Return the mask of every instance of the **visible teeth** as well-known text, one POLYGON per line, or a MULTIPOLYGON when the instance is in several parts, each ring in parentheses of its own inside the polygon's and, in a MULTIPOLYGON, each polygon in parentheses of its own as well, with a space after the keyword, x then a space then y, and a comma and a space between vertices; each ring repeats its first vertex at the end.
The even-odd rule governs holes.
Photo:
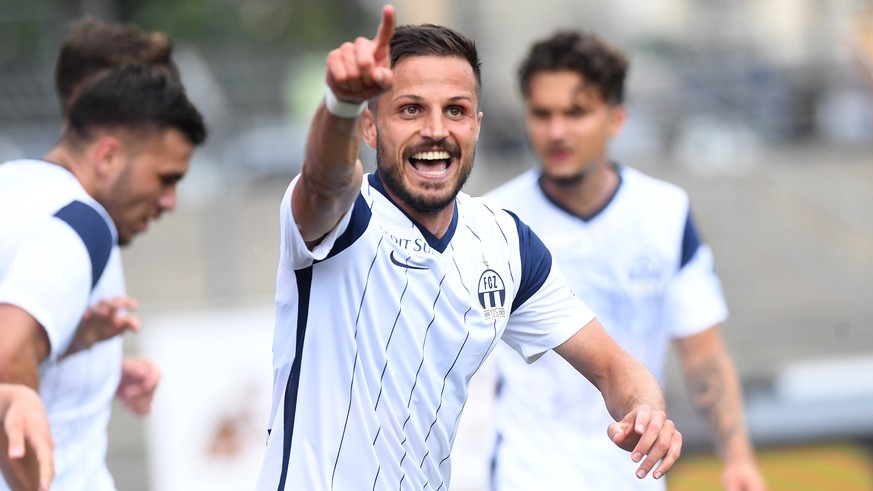
POLYGON ((442 175, 447 170, 447 166, 444 162, 443 164, 435 166, 431 166, 428 168, 422 168, 416 167, 417 170, 423 174, 429 175, 436 176, 442 175))
POLYGON ((419 160, 446 160, 450 159, 450 154, 446 151, 431 151, 429 152, 421 152, 414 154, 411 158, 419 160))

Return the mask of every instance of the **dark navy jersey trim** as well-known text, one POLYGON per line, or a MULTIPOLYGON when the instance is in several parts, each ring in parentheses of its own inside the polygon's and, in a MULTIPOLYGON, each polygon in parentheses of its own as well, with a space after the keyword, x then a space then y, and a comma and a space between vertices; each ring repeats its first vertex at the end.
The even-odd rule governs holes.
POLYGON ((295 354, 288 380, 286 385, 284 405, 284 427, 283 456, 278 491, 284 491, 290 460, 290 453, 296 413, 301 366, 312 284, 312 266, 307 268, 295 271, 299 294, 299 301, 295 350, 295 354))
POLYGON ((64 221, 78 234, 85 246, 90 257, 91 267, 92 289, 94 288, 102 275, 108 262, 113 246, 113 237, 111 229, 100 213, 92 207, 82 201, 73 201, 56 212, 54 216, 64 221))
POLYGON ((538 291, 545 282, 551 270, 552 262, 551 254, 538 236, 512 212, 506 211, 514 218, 518 230, 522 269, 519 290, 513 302, 510 313, 513 312, 538 291))
POLYGON ((587 215, 582 215, 570 210, 559 203, 553 200, 543 188, 542 182, 544 178, 542 172, 537 180, 537 184, 547 201, 559 209, 570 215, 580 219, 585 222, 589 222, 601 214, 614 200, 622 186, 623 180, 621 173, 621 165, 614 162, 609 163, 618 175, 618 182, 612 193, 603 205, 598 209, 587 215))
POLYGON ((682 269, 693 257, 700 246, 701 242, 692 218, 690 210, 689 211, 686 220, 684 230, 682 244, 681 257, 679 269, 682 269))
POLYGON ((491 482, 490 491, 496 491, 498 488, 497 479, 498 457, 503 445, 503 435, 499 431, 496 433, 494 446, 489 464, 490 484, 491 482))
POLYGON ((452 220, 446 232, 442 238, 438 238, 430 232, 421 224, 411 217, 401 208, 397 204, 390 196, 385 189, 377 172, 369 175, 368 181, 371 187, 377 190, 406 216, 416 226, 431 248, 441 253, 445 252, 454 234, 457 227, 459 217, 458 212, 457 201, 454 206, 452 220))
POLYGON ((354 242, 364 234, 369 224, 372 214, 367 202, 360 192, 353 206, 352 214, 350 218, 350 223, 346 229, 336 240, 328 255, 323 259, 319 261, 315 261, 316 263, 325 260, 334 256, 351 246, 354 242))

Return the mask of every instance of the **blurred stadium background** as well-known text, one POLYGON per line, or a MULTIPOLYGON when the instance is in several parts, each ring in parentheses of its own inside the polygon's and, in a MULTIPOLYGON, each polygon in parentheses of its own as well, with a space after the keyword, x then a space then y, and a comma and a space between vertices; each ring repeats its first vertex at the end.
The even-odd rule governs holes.
MULTIPOLYGON (((618 160, 687 188, 703 235, 713 248, 732 314, 723 331, 744 382, 749 424, 772 489, 873 490, 873 150, 873 0, 616 0, 608 1, 397 0, 400 23, 434 22, 451 25, 476 38, 484 61, 484 123, 477 163, 466 191, 477 195, 534 164, 523 137, 514 68, 528 44, 562 26, 592 29, 630 55, 629 124, 614 146, 618 160)), ((191 96, 206 115, 213 134, 181 186, 179 207, 124 253, 130 293, 141 300, 145 332, 127 340, 127 351, 159 359, 165 374, 153 417, 142 423, 118 407, 111 423, 109 460, 120 490, 252 489, 258 469, 269 407, 271 314, 278 241, 278 201, 299 165, 308 120, 323 91, 323 57, 338 42, 374 32, 381 3, 371 0, 0 0, 0 160, 41 155, 57 138, 59 115, 52 87, 53 61, 71 22, 87 13, 168 33, 176 42, 176 55, 191 96)), ((683 461, 670 480, 670 490, 717 489, 718 475, 705 426, 689 407, 674 364, 666 385, 669 404, 687 439, 683 461)), ((456 449, 454 490, 483 490, 490 388, 476 381, 456 449)))

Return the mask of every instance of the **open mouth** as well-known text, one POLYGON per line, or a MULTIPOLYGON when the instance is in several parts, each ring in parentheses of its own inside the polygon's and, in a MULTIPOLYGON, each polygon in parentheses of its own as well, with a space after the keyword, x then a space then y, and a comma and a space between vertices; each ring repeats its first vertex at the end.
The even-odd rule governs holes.
POLYGON ((436 178, 442 177, 447 174, 452 162, 452 157, 448 151, 444 150, 437 150, 433 151, 423 151, 414 153, 407 159, 411 166, 421 175, 425 177, 436 178))

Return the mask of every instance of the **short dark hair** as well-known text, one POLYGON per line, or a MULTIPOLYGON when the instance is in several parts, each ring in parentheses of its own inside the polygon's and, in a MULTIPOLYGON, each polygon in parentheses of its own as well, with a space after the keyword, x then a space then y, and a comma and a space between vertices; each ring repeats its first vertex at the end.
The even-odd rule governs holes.
POLYGON ((566 70, 575 72, 582 76, 586 84, 596 88, 605 102, 614 105, 622 104, 624 99, 624 82, 629 62, 621 52, 590 33, 573 31, 559 31, 549 38, 535 43, 531 48, 527 56, 522 62, 518 72, 520 87, 523 96, 527 98, 530 94, 530 80, 537 72, 566 70))
POLYGON ((421 24, 417 25, 401 25, 396 28, 390 42, 391 67, 393 67, 403 59, 412 56, 433 56, 458 57, 467 61, 473 70, 476 82, 476 95, 481 101, 481 64, 475 43, 472 39, 448 27, 431 24, 421 24))
POLYGON ((188 98, 181 82, 158 67, 145 63, 126 63, 105 71, 84 83, 70 108, 68 124, 63 137, 82 142, 91 138, 96 129, 121 129, 133 132, 172 129, 178 129, 192 145, 198 145, 206 141, 207 131, 202 116, 188 98))
POLYGON ((131 25, 110 24, 90 16, 76 23, 61 47, 55 68, 55 85, 63 115, 67 116, 72 101, 81 85, 90 78, 117 65, 134 62, 143 62, 159 66, 176 79, 180 78, 178 67, 172 59, 172 44, 169 38, 162 33, 150 33, 142 31, 131 25))

